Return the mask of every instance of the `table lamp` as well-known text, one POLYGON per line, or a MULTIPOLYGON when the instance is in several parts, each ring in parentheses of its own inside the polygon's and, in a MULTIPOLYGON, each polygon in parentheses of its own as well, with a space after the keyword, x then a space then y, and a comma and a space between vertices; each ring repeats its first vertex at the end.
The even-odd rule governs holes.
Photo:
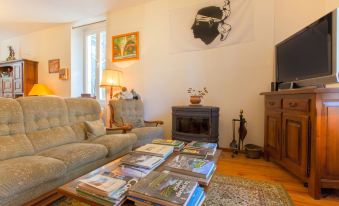
POLYGON ((113 95, 113 89, 116 88, 121 88, 122 78, 122 72, 118 70, 110 69, 105 69, 104 71, 103 69, 102 79, 100 83, 100 87, 103 87, 111 89, 109 91, 110 99, 112 99, 113 95))
POLYGON ((54 94, 48 87, 43 84, 34 84, 33 88, 30 91, 28 95, 29 96, 43 96, 52 95, 54 94))

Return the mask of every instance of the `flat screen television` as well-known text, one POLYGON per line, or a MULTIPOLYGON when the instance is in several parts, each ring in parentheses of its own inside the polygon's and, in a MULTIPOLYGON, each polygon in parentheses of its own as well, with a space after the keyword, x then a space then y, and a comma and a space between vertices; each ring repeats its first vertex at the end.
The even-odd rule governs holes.
POLYGON ((338 45, 337 36, 339 33, 337 32, 338 16, 338 10, 335 10, 305 28, 287 39, 276 45, 276 82, 288 83, 292 82, 297 84, 299 87, 323 84, 324 85, 330 83, 338 82, 338 67, 337 63, 338 55, 338 45))

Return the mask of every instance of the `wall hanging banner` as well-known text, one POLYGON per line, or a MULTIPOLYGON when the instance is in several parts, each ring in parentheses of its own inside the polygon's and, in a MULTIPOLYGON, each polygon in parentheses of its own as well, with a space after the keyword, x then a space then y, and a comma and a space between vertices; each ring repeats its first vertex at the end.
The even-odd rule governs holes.
POLYGON ((170 13, 171 35, 171 53, 200 50, 227 46, 227 45, 250 41, 254 39, 254 6, 252 0, 215 0, 211 1, 208 1, 188 7, 174 10, 170 13))

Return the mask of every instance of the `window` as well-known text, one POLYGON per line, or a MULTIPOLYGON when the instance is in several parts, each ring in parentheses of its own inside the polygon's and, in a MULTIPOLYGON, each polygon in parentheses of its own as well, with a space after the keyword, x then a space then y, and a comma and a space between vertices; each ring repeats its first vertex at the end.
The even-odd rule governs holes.
POLYGON ((97 97, 98 100, 103 101, 105 100, 105 90, 99 86, 101 80, 102 72, 106 67, 106 32, 104 28, 101 29, 89 30, 85 32, 85 47, 86 45, 85 52, 86 50, 85 57, 84 88, 85 92, 97 97))

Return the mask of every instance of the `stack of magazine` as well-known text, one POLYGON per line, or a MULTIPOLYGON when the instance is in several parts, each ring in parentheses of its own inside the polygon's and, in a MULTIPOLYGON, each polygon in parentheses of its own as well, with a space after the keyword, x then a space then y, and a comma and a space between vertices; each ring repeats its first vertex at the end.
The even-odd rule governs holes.
POLYGON ((210 160, 197 158, 190 156, 182 155, 178 155, 169 162, 165 164, 165 169, 170 171, 175 172, 193 177, 200 183, 198 184, 207 186, 209 183, 215 170, 216 170, 216 166, 215 162, 210 160))
POLYGON ((135 150, 135 153, 141 154, 145 154, 150 155, 157 156, 165 159, 173 153, 174 147, 172 146, 163 145, 155 144, 147 144, 145 145, 140 147, 135 150))
POLYGON ((92 177, 85 179, 80 180, 80 182, 77 187, 76 190, 79 195, 86 197, 100 204, 105 205, 119 205, 124 201, 125 197, 121 196, 122 191, 126 185, 128 183, 124 180, 120 179, 99 174, 92 177))
POLYGON ((121 165, 112 171, 107 171, 89 178, 81 180, 76 189, 78 194, 87 198, 99 204, 104 205, 116 206, 121 205, 125 201, 127 194, 128 189, 134 185, 142 178, 148 175, 151 171, 151 170, 138 167, 121 165))
POLYGON ((193 155, 203 158, 209 157, 213 157, 215 154, 217 148, 217 144, 215 143, 200 142, 196 141, 192 141, 191 143, 187 144, 181 152, 182 154, 193 155))
POLYGON ((137 168, 143 168, 147 169, 152 170, 159 166, 160 164, 164 162, 164 158, 161 158, 161 157, 144 154, 135 153, 131 153, 123 157, 121 161, 123 164, 133 166, 137 168))
POLYGON ((128 199, 134 201, 136 205, 142 206, 147 205, 186 206, 200 206, 204 201, 205 197, 205 193, 203 188, 199 187, 197 182, 191 178, 187 176, 181 176, 175 173, 165 171, 163 172, 151 172, 149 175, 142 179, 129 190, 128 195, 128 199))
POLYGON ((153 144, 157 144, 164 145, 172 146, 174 147, 174 151, 180 151, 185 145, 186 144, 182 141, 176 140, 170 140, 160 139, 156 139, 152 141, 153 144))

